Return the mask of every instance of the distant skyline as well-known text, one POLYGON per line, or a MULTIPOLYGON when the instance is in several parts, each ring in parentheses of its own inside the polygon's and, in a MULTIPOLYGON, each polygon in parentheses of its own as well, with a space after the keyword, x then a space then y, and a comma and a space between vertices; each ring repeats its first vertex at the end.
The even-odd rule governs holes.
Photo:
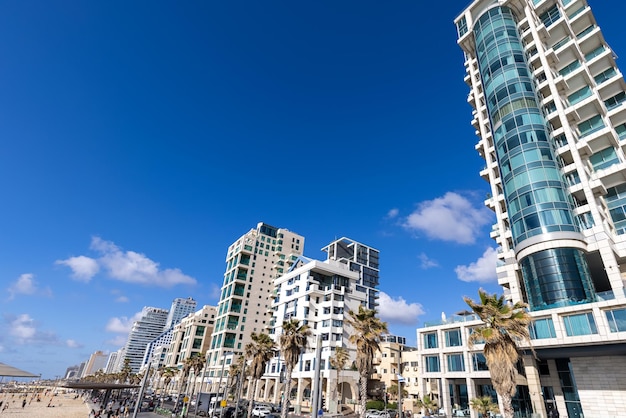
MULTIPOLYGON (((304 255, 318 260, 326 257, 319 249, 343 235, 380 250, 380 315, 391 331, 415 345, 415 328, 466 309, 462 296, 476 297, 478 288, 501 293, 495 275, 496 243, 488 236, 496 216, 482 204, 490 188, 478 175, 484 164, 476 152, 462 53, 456 44, 455 17, 471 2, 464 0, 428 4, 412 1, 272 2, 92 2, 5 1, 0 10, 1 97, 0 104, 0 186, 4 196, 0 212, 0 281, 4 290, 0 312, 0 361, 52 379, 98 350, 112 352, 123 346, 133 322, 144 306, 169 309, 173 299, 193 297, 200 307, 218 303, 228 245, 261 221, 305 236, 304 255)), ((626 12, 626 3, 589 0, 605 38, 618 57, 626 52, 621 20, 626 12)))

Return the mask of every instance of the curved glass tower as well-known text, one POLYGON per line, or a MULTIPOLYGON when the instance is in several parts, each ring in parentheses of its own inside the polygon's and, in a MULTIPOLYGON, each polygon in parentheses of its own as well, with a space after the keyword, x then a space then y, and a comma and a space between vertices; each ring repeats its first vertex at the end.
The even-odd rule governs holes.
POLYGON ((585 241, 575 222, 572 205, 566 193, 567 188, 564 183, 550 143, 545 120, 538 105, 532 77, 524 53, 524 48, 517 31, 517 22, 511 9, 507 7, 495 7, 486 11, 476 22, 473 29, 478 63, 503 189, 512 232, 513 245, 517 254, 526 250, 519 261, 530 308, 534 310, 594 301, 595 297, 587 263, 580 245, 545 249, 545 242, 558 240, 562 242, 581 243, 585 241), (544 244, 543 249, 536 244, 544 244))

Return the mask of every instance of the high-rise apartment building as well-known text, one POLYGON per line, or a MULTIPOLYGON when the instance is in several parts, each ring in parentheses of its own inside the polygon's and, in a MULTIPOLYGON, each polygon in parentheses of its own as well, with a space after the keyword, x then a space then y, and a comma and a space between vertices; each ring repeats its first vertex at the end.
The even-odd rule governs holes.
MULTIPOLYGON (((469 104, 474 108, 472 124, 479 138, 476 149, 487 163, 480 175, 490 183, 491 195, 485 203, 497 214, 491 235, 498 244, 497 276, 508 300, 527 302, 534 320, 530 329, 537 360, 526 355, 514 403, 519 414, 542 413, 558 407, 562 416, 621 416, 626 395, 626 383, 621 372, 626 366, 626 300, 624 289, 626 266, 626 114, 626 84, 615 62, 616 57, 600 31, 587 0, 474 0, 457 18, 458 44, 464 52, 469 104)), ((480 348, 467 348, 467 337, 477 322, 464 322, 472 317, 464 316, 461 321, 449 320, 444 324, 418 330, 418 345, 421 352, 422 394, 436 390, 448 413, 454 404, 466 407, 471 397, 493 394, 480 348)))
MULTIPOLYGON (((328 254, 324 262, 301 256, 286 273, 275 280, 275 296, 272 303, 273 316, 269 325, 269 335, 279 344, 283 321, 294 318, 309 326, 312 334, 307 348, 301 355, 292 376, 295 382, 289 395, 290 402, 298 412, 309 403, 304 400, 310 397, 310 393, 315 384, 316 341, 320 340, 320 381, 326 408, 332 413, 337 412, 339 404, 346 404, 358 398, 358 372, 348 369, 356 357, 356 348, 349 340, 351 329, 345 322, 350 310, 358 311, 360 305, 367 306, 370 300, 371 288, 362 285, 369 268, 378 271, 378 251, 368 246, 346 238, 340 238, 322 249, 328 254), (330 360, 339 346, 346 349, 350 357, 345 370, 338 371, 331 367, 330 360)), ((263 385, 258 385, 260 391, 253 397, 277 403, 283 401, 284 381, 284 359, 276 357, 269 362, 263 385)))
POLYGON ((342 238, 334 241, 321 250, 327 253, 328 260, 337 260, 349 266, 350 270, 359 273, 359 281, 357 284, 357 290, 366 292, 367 297, 366 308, 376 310, 379 293, 378 289, 379 281, 379 251, 375 249, 359 243, 347 238, 342 238))
POLYGON ((191 314, 195 312, 197 306, 197 302, 191 297, 185 298, 178 298, 174 299, 170 308, 168 316, 166 322, 165 328, 168 329, 179 323, 182 319, 191 314))
POLYGON ((153 368, 157 368, 163 364, 165 360, 165 354, 172 340, 174 326, 181 322, 181 320, 194 312, 198 303, 191 297, 185 299, 179 298, 174 299, 168 314, 164 330, 153 340, 147 344, 142 361, 141 368, 147 367, 148 363, 151 362, 153 368))
POLYGON ((216 306, 205 305, 202 309, 184 318, 181 322, 174 326, 172 342, 169 346, 166 358, 166 365, 170 367, 177 367, 181 368, 185 359, 193 357, 205 352, 208 348, 215 322, 216 314, 216 306))
POLYGON ((168 315, 168 310, 152 307, 144 307, 142 311, 141 318, 134 323, 128 337, 127 343, 124 348, 124 359, 128 359, 133 373, 139 372, 147 345, 162 333, 165 326, 168 315))
POLYGON ((82 372, 82 377, 93 375, 96 371, 100 370, 104 372, 105 370, 106 364, 109 356, 101 351, 96 351, 91 355, 86 363, 85 367, 82 372))
POLYGON ((122 349, 110 353, 105 367, 105 373, 109 374, 114 373, 117 371, 118 360, 121 355, 122 349))
POLYGON ((207 357, 209 378, 219 378, 223 370, 229 367, 222 367, 224 361, 230 362, 234 354, 242 354, 246 343, 251 341, 250 336, 252 332, 258 333, 266 330, 272 316, 268 313, 270 308, 275 279, 281 276, 303 252, 305 238, 286 229, 277 228, 261 222, 229 246, 226 259, 226 269, 218 307, 216 323, 207 357))

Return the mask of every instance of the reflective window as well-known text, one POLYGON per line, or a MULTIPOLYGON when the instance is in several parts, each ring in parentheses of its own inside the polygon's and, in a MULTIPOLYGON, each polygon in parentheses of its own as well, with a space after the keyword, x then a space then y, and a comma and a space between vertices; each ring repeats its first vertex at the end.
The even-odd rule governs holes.
POLYGON ((597 330, 594 319, 592 313, 583 313, 585 314, 580 314, 564 316, 563 320, 565 327, 567 336, 575 336, 597 334, 597 330))
POLYGON ((609 326, 611 332, 619 332, 626 331, 626 309, 616 309, 610 310, 605 312, 609 326))
POLYGON ((452 372, 457 371, 465 371, 463 355, 461 354, 450 354, 446 356, 447 360, 447 363, 448 371, 452 372))
POLYGON ((600 170, 619 163, 620 161, 613 147, 605 148, 605 149, 591 155, 589 159, 595 171, 596 170, 600 170))
POLYGON ((604 123, 600 114, 593 117, 582 122, 578 124, 578 128, 580 133, 580 137, 583 137, 599 130, 605 127, 604 123))
POLYGON ((488 369, 486 361, 486 359, 483 353, 473 353, 472 356, 473 370, 476 371, 487 371, 488 369))
POLYGON ((547 27, 554 23, 555 22, 560 18, 560 13, 557 5, 555 4, 554 6, 539 16, 540 19, 544 24, 547 27))
POLYGON ((437 356, 426 356, 425 358, 426 372, 439 372, 440 370, 440 364, 439 357, 437 356))
POLYGON ((574 105, 579 102, 585 99, 586 98, 591 96, 592 92, 589 86, 586 86, 581 89, 571 94, 567 97, 567 99, 570 105, 574 105))
POLYGON ((445 331, 446 346, 449 347, 460 346, 462 345, 460 329, 455 329, 453 330, 445 331))
POLYGON ((457 29, 459 37, 460 37, 466 33, 467 33, 468 29, 466 19, 465 17, 462 17, 457 24, 457 29))
POLYGON ((438 341, 437 334, 438 333, 434 332, 432 333, 428 333, 423 335, 424 341, 424 347, 425 349, 436 348, 438 347, 438 341))
POLYGON ((529 332, 532 340, 533 339, 555 338, 556 335, 553 322, 551 318, 545 318, 541 319, 537 319, 531 322, 529 326, 529 332))
POLYGON ((576 60, 559 70, 559 74, 563 76, 564 76, 570 73, 581 66, 581 65, 580 61, 576 60))

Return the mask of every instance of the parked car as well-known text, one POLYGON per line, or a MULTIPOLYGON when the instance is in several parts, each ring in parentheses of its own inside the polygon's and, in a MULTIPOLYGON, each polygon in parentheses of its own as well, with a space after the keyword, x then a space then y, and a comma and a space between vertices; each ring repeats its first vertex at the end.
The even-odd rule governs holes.
POLYGON ((393 409, 386 409, 381 412, 386 412, 389 416, 391 418, 395 418, 399 415, 398 414, 397 410, 393 409))
POLYGON ((235 407, 229 406, 228 406, 223 409, 223 413, 221 407, 219 407, 215 408, 212 412, 212 416, 216 418, 232 418, 234 414, 235 410, 235 407))
POLYGON ((263 417, 263 418, 270 414, 271 414, 271 410, 266 406, 256 406, 252 411, 252 416, 257 417, 263 417))
POLYGON ((368 418, 373 414, 378 414, 380 411, 376 409, 370 409, 366 410, 366 418, 368 418))
POLYGON ((366 411, 366 418, 391 418, 391 417, 388 411, 384 410, 385 411, 377 410, 372 410, 370 411, 366 411))

